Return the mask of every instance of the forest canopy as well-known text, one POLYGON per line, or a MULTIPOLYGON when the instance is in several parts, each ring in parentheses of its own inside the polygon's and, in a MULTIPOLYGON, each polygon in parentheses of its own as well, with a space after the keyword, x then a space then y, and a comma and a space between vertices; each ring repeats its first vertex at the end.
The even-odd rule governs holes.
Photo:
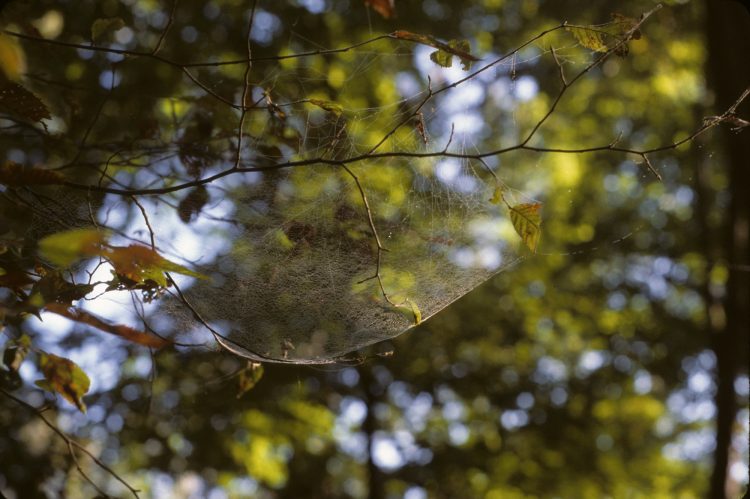
POLYGON ((746 44, 750 15, 737 2, 715 7, 699 1, 600 3, 484 1, 303 0, 284 2, 110 0, 87 4, 12 1, 0 3, 0 302, 4 353, 0 376, 0 492, 8 496, 377 497, 505 497, 550 496, 739 497, 747 486, 749 273, 747 173, 738 166, 746 158, 750 75, 731 63, 746 44))

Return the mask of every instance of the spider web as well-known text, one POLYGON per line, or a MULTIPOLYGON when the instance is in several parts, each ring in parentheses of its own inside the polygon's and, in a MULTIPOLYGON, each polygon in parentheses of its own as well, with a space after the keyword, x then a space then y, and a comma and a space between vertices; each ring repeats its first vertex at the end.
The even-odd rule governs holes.
MULTIPOLYGON (((398 76, 417 91, 411 95, 394 85, 389 91, 398 98, 382 107, 365 102, 338 112, 305 99, 287 102, 275 96, 283 91, 303 96, 329 78, 304 62, 294 71, 272 68, 250 89, 253 102, 266 102, 268 111, 257 111, 248 115, 238 166, 262 170, 228 175, 205 185, 205 198, 191 207, 190 191, 141 198, 137 207, 126 197, 109 195, 99 201, 58 192, 49 197, 67 206, 67 225, 96 225, 113 229, 112 244, 153 243, 161 254, 192 267, 206 277, 199 279, 171 275, 177 286, 159 300, 136 306, 138 320, 160 334, 179 339, 199 337, 208 329, 225 349, 261 362, 318 363, 333 362, 360 348, 397 336, 426 320, 497 273, 520 261, 525 251, 503 207, 489 202, 498 186, 523 185, 527 169, 502 170, 498 161, 479 162, 450 156, 478 152, 487 130, 471 125, 471 120, 480 120, 489 97, 465 101, 462 84, 420 108, 428 85, 445 85, 464 77, 466 73, 424 65, 428 51, 409 53, 361 52, 348 65, 341 87, 370 83, 372 71, 390 65, 407 67, 414 57, 423 74, 405 71, 398 76), (377 157, 377 153, 388 151, 411 153, 443 150, 432 157, 377 157), (277 169, 275 164, 321 157, 329 162, 277 169), (375 152, 375 156, 343 166, 335 162, 375 152), (405 119, 421 108, 418 118, 405 119)), ((198 169, 203 179, 226 169, 236 153, 236 140, 213 131, 196 147, 190 134, 197 120, 223 120, 216 103, 206 106, 207 98, 185 96, 184 101, 193 107, 176 119, 174 133, 178 140, 158 152, 137 149, 117 157, 124 163, 146 155, 151 166, 112 176, 112 184, 138 189, 189 181, 198 169)), ((517 62, 516 56, 468 83, 488 94, 489 83, 502 76, 512 93, 517 62)), ((99 298, 123 309, 132 307, 134 291, 113 291, 99 298)), ((108 265, 99 263, 89 280, 112 272, 108 265)), ((48 227, 51 220, 42 214, 35 225, 48 227)), ((88 302, 85 306, 104 312, 106 307, 88 302)), ((212 72, 200 73, 201 80, 210 81, 212 72)))

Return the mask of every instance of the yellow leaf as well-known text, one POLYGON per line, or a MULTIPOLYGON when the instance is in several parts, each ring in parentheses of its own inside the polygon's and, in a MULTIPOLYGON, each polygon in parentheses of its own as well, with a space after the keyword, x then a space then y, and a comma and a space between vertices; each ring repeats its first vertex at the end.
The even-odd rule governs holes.
POLYGON ((607 52, 608 48, 607 44, 604 39, 604 33, 600 32, 597 28, 589 27, 569 27, 567 28, 581 45, 591 50, 598 52, 607 52))
POLYGON ((74 229, 72 230, 53 234, 44 238, 39 241, 39 251, 42 257, 59 266, 64 267, 68 267, 76 261, 82 259, 98 255, 101 251, 102 246, 106 240, 106 235, 95 229, 74 229))
POLYGON ((0 70, 10 81, 18 81, 26 71, 26 61, 24 51, 16 39, 0 32, 0 70))
POLYGON ((237 396, 238 399, 253 388, 260 380, 262 378, 264 371, 263 365, 259 363, 249 361, 246 368, 241 371, 239 375, 239 390, 237 396))
POLYGON ((90 381, 88 377, 78 365, 68 359, 51 354, 45 353, 40 354, 40 368, 46 379, 37 381, 36 384, 42 388, 57 393, 74 405, 82 412, 86 413, 86 407, 82 399, 83 395, 88 392, 90 385, 90 381))
POLYGON ((502 195, 503 189, 499 186, 494 189, 492 197, 489 201, 493 204, 498 204, 502 201, 503 197, 503 193, 502 195))
POLYGON ((510 216, 513 226, 527 247, 534 253, 536 253, 537 248, 541 234, 541 203, 527 203, 510 206, 510 216))

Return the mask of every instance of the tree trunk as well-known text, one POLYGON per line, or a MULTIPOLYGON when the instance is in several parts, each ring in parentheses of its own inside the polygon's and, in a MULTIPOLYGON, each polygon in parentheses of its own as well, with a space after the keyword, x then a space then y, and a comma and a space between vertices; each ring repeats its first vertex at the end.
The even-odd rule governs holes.
MULTIPOLYGON (((716 395, 717 417, 716 446, 709 495, 710 499, 723 499, 740 493, 727 479, 732 433, 737 410, 734 382, 741 366, 747 366, 750 320, 750 206, 750 132, 732 133, 727 125, 722 125, 721 133, 725 146, 724 158, 729 182, 730 203, 723 232, 724 257, 730 267, 724 302, 726 317, 724 327, 714 335, 714 348, 717 360, 717 391, 716 395)), ((738 2, 706 0, 706 11, 708 47, 709 53, 707 71, 708 81, 716 96, 716 114, 725 111, 750 84, 750 66, 747 61, 750 50, 750 13, 738 2)), ((750 115, 750 103, 746 102, 738 110, 738 114, 746 118, 750 115)))

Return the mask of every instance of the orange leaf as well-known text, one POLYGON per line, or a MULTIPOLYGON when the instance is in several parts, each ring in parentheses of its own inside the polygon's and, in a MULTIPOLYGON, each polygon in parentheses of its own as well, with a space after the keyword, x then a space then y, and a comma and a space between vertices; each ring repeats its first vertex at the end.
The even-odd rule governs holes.
POLYGON ((116 273, 140 284, 149 279, 164 287, 168 285, 165 272, 173 272, 199 278, 205 277, 163 257, 158 252, 148 247, 134 244, 126 247, 112 247, 102 254, 113 264, 116 273))
POLYGON ((74 321, 89 325, 98 329, 121 337, 129 341, 148 347, 160 348, 169 344, 168 340, 140 331, 125 325, 112 324, 97 316, 86 311, 55 303, 50 303, 45 306, 46 310, 74 321))
POLYGON ((378 13, 385 18, 390 18, 395 16, 395 5, 394 0, 365 0, 365 5, 372 7, 378 13))
POLYGON ((86 407, 81 397, 89 390, 90 385, 90 381, 88 377, 80 368, 80 367, 69 359, 42 352, 40 355, 40 368, 46 379, 36 381, 37 386, 50 391, 58 393, 64 398, 74 405, 82 412, 86 413, 86 407))

